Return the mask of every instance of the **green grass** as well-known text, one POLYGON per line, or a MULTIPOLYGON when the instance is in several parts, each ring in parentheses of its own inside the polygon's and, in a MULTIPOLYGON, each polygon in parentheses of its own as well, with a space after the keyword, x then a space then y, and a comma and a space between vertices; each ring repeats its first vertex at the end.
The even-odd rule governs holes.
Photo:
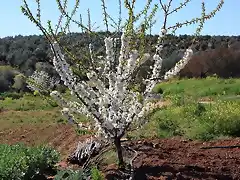
POLYGON ((235 96, 240 95, 240 79, 222 79, 214 77, 207 77, 209 78, 201 79, 189 79, 175 80, 158 84, 153 90, 158 92, 163 89, 163 93, 164 97, 171 98, 175 97, 198 98, 205 97, 220 98, 218 97, 225 98, 231 96, 235 96))
MULTIPOLYGON (((40 125, 44 123, 45 124, 62 123, 67 123, 67 121, 65 117, 63 117, 60 111, 60 107, 57 107, 56 104, 51 101, 50 101, 39 96, 34 96, 31 94, 25 94, 23 97, 18 99, 14 99, 7 97, 6 96, 4 100, 0 100, 0 124, 1 122, 0 130, 2 129, 9 128, 20 125, 29 124, 33 124, 40 125)), ((82 122, 86 122, 87 120, 86 116, 75 114, 74 115, 77 119, 78 120, 82 122)), ((79 134, 83 134, 87 132, 78 132, 79 134)), ((65 96, 69 96, 66 93, 65 96)))
POLYGON ((224 101, 220 100, 212 104, 201 104, 194 102, 186 104, 180 106, 176 105, 172 105, 156 111, 151 117, 150 123, 151 125, 139 130, 141 135, 135 132, 135 137, 149 137, 149 135, 155 135, 154 137, 164 138, 176 136, 180 136, 191 139, 196 139, 205 140, 216 139, 220 137, 240 137, 240 101, 224 101))
MULTIPOLYGON (((190 79, 174 80, 162 83, 155 87, 155 91, 163 90, 164 99, 170 99, 172 105, 155 111, 151 117, 149 123, 137 131, 129 132, 127 136, 134 139, 139 138, 144 138, 181 136, 193 139, 201 139, 206 140, 226 136, 240 136, 240 79, 221 79, 213 77, 209 77, 205 79, 190 79), (200 105, 197 103, 199 99, 205 98, 206 97, 210 97, 214 100, 214 104, 208 104, 200 105)), ((34 97, 33 95, 27 94, 19 99, 6 98, 5 100, 0 100, 0 108, 2 111, 0 117, 1 128, 31 123, 37 124, 66 123, 66 121, 59 111, 61 109, 53 104, 39 96, 34 97)), ((84 122, 89 120, 83 116, 78 116, 79 121, 84 122)), ((68 99, 70 97, 67 92, 65 95, 68 99)), ((78 134, 85 134, 85 132, 79 131, 78 134)))
POLYGON ((38 123, 36 124, 45 123, 49 123, 47 124, 56 123, 65 122, 61 114, 58 110, 59 109, 54 109, 56 110, 46 111, 6 111, 2 112, 0 117, 0 121, 2 125, 2 127, 8 125, 16 125, 21 124, 38 123))
POLYGON ((154 90, 155 92, 159 92, 163 91, 163 99, 170 99, 172 104, 170 106, 157 110, 151 115, 150 122, 141 129, 140 130, 128 133, 128 137, 133 138, 156 137, 163 138, 177 136, 181 136, 186 138, 206 140, 215 139, 222 137, 240 137, 240 79, 221 79, 213 77, 209 77, 205 79, 190 79, 174 80, 162 83, 157 85, 154 90), (206 98, 210 98, 215 102, 208 104, 201 104, 197 102, 200 100, 206 98))
POLYGON ((113 164, 117 164, 118 160, 117 155, 114 149, 112 149, 108 151, 103 154, 100 161, 99 160, 100 166, 101 166, 113 164))
POLYGON ((38 110, 51 110, 55 108, 56 106, 56 104, 51 103, 46 99, 41 98, 43 97, 37 96, 36 97, 30 94, 26 94, 21 98, 18 99, 14 99, 7 97, 3 100, 0 100, 0 109, 5 110, 25 111, 38 110))

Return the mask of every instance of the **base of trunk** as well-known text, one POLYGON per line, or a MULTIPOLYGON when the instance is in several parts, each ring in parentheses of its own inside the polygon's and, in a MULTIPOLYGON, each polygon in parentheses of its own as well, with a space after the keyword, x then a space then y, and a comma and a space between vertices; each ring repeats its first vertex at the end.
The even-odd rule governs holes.
POLYGON ((118 165, 119 169, 125 169, 125 164, 123 159, 123 155, 122 151, 121 142, 120 138, 116 138, 114 141, 114 144, 116 148, 118 159, 118 165))

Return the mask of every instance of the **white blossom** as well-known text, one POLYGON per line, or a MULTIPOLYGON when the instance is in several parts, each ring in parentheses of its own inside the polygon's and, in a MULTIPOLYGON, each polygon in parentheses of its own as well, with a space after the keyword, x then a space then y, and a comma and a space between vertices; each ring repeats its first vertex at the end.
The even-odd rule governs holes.
POLYGON ((188 48, 184 54, 183 58, 176 64, 174 68, 170 69, 169 71, 165 73, 164 79, 168 80, 169 79, 177 75, 180 71, 180 70, 184 68, 185 66, 189 61, 193 55, 193 50, 190 48, 188 48))
POLYGON ((58 79, 54 77, 50 77, 48 73, 44 71, 34 71, 34 72, 29 78, 28 84, 27 86, 30 90, 34 91, 36 90, 40 92, 47 92, 52 90, 54 86, 59 84, 60 83, 59 79, 58 79))
MULTIPOLYGON (((150 102, 149 94, 151 93, 152 89, 160 80, 160 74, 163 60, 161 54, 163 47, 161 44, 156 47, 156 52, 153 56, 154 63, 151 76, 145 80, 146 84, 145 92, 133 92, 129 87, 134 70, 151 57, 150 53, 145 53, 140 61, 138 50, 130 50, 130 45, 129 38, 124 32, 121 37, 121 46, 120 53, 117 57, 113 48, 117 40, 107 36, 105 39, 106 56, 102 57, 96 57, 104 60, 100 67, 96 67, 99 70, 97 74, 91 67, 87 75, 90 81, 80 81, 72 71, 69 64, 66 61, 57 42, 53 43, 52 50, 54 54, 53 63, 54 67, 64 83, 70 90, 72 95, 78 99, 75 101, 66 100, 56 91, 51 92, 51 96, 63 107, 62 112, 71 123, 77 124, 79 128, 84 128, 83 124, 77 122, 74 117, 73 113, 85 114, 94 121, 96 135, 100 135, 111 140, 115 139, 116 137, 121 138, 124 134, 127 128, 134 122, 138 122, 145 121, 145 115, 154 108, 154 104, 150 102), (141 102, 139 99, 140 96, 144 98, 141 102)), ((165 74, 164 78, 167 79, 177 74, 187 63, 190 59, 193 53, 191 49, 187 49, 182 60, 170 71, 165 74)), ((93 48, 90 43, 89 48, 91 56, 91 60, 94 64, 93 48)), ((160 33, 167 34, 164 30, 160 33)))

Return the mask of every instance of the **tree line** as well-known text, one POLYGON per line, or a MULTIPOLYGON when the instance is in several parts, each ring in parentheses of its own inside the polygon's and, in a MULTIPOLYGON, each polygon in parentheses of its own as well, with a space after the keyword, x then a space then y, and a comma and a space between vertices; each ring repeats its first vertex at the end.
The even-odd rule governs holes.
MULTIPOLYGON (((25 78, 31 75, 36 70, 43 70, 53 76, 57 76, 57 74, 53 68, 51 57, 52 57, 51 50, 47 41, 42 35, 37 35, 25 36, 17 35, 19 36, 0 38, 0 92, 13 91, 27 91, 25 80, 25 78)), ((193 44, 193 47, 195 54, 192 59, 180 73, 180 77, 204 77, 215 74, 216 76, 227 78, 240 76, 240 36, 207 36, 199 36, 193 44)), ((60 40, 63 46, 67 48, 69 52, 75 55, 80 63, 88 66, 88 58, 89 60, 88 47, 89 43, 92 43, 95 52, 97 56, 102 56, 105 52, 104 43, 103 39, 107 34, 120 37, 119 34, 106 32, 98 32, 92 36, 86 33, 70 33, 66 35, 60 40)), ((175 65, 174 64, 180 60, 183 55, 185 49, 191 45, 192 43, 193 36, 187 35, 183 35, 177 36, 169 35, 164 46, 165 51, 164 52, 163 73, 175 65)), ((154 53, 154 46, 157 42, 158 35, 147 35, 144 43, 147 44, 145 51, 154 53)), ((146 76, 151 63, 152 62, 146 62, 138 73, 140 76, 146 76)), ((136 46, 140 46, 138 43, 136 46)))

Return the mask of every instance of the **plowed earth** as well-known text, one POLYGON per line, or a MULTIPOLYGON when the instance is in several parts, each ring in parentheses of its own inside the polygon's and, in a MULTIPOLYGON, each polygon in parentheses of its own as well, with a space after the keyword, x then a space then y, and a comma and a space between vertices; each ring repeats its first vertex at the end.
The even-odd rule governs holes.
POLYGON ((16 127, 9 129, 2 130, 0 133, 0 143, 15 144, 21 142, 22 142, 27 145, 32 146, 36 145, 47 144, 55 148, 61 153, 62 157, 62 159, 66 159, 66 158, 70 153, 74 151, 77 146, 77 143, 82 140, 86 138, 86 136, 78 136, 71 125, 61 124, 54 124, 50 125, 24 125, 16 127))
MULTIPOLYGON (((240 138, 229 139, 206 142, 184 140, 180 138, 173 138, 169 139, 146 139, 137 141, 127 142, 130 147, 138 152, 138 155, 133 162, 135 170, 135 179, 140 180, 149 179, 153 180, 158 179, 220 179, 224 180, 233 179, 240 179, 240 149, 238 145, 240 146, 240 138), (202 147, 207 147, 210 149, 202 149, 202 147)), ((14 144, 18 142, 23 142, 28 145, 48 144, 59 150, 62 155, 63 163, 69 154, 75 150, 78 140, 83 140, 87 136, 77 136, 73 128, 69 125, 64 124, 60 125, 53 124, 40 127, 36 125, 24 125, 16 128, 6 129, 0 132, 0 143, 14 144)), ((102 167, 107 179, 122 179, 117 170, 115 165, 110 165, 106 167, 102 167)))
MULTIPOLYGON (((138 155, 134 161, 135 175, 135 180, 141 180, 173 179, 220 179, 225 180, 236 179, 240 179, 240 145, 240 138, 235 139, 221 140, 204 143, 195 141, 188 141, 178 138, 174 138, 170 139, 146 140, 135 142, 130 142, 129 146, 138 152, 138 155), (210 148, 208 149, 201 149, 203 148, 210 148)), ((115 176, 119 173, 112 167, 108 167, 106 170, 108 179, 114 179, 113 176, 115 176)))

